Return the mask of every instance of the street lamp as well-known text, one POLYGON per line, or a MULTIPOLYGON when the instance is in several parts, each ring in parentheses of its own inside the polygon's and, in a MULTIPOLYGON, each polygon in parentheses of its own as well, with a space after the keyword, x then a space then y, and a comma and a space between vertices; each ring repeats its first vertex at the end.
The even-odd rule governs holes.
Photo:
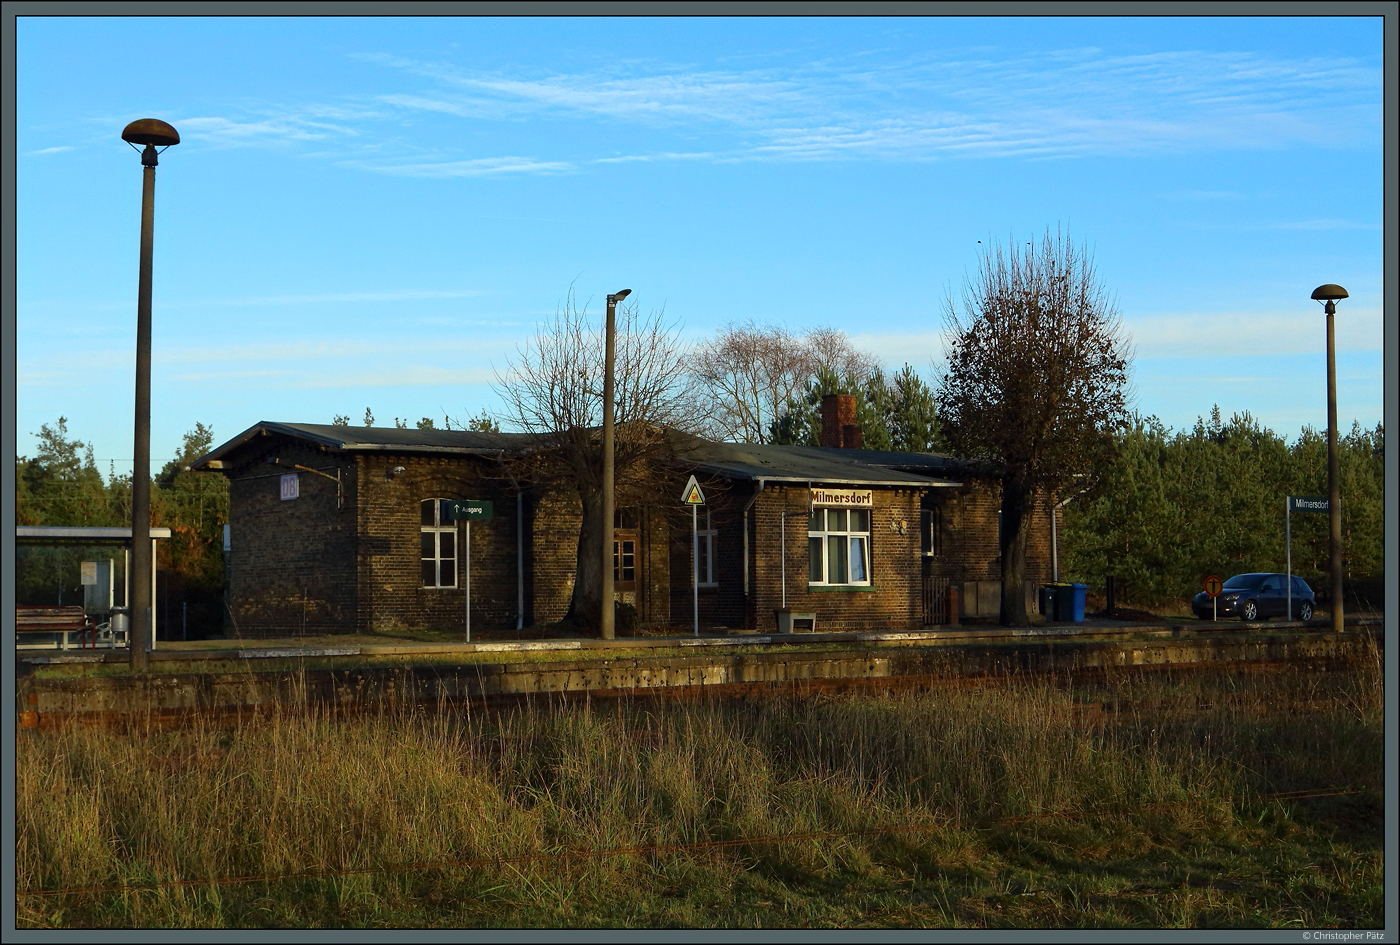
POLYGON ((1330 565, 1331 625, 1333 632, 1340 632, 1344 629, 1340 503, 1340 482, 1338 464, 1334 316, 1336 312, 1335 301, 1349 297, 1347 291, 1339 285, 1325 284, 1314 290, 1310 298, 1325 302, 1327 369, 1327 400, 1328 422, 1327 436, 1330 540, 1329 541, 1330 565))
POLYGON ((614 385, 615 313, 617 303, 629 296, 631 289, 624 289, 607 296, 605 335, 605 352, 602 433, 603 469, 602 492, 602 519, 603 571, 600 625, 602 639, 615 638, 613 535, 615 498, 614 493, 614 385))
POLYGON ((132 122, 122 131, 122 138, 134 147, 144 145, 141 155, 143 178, 138 294, 134 440, 132 483, 132 572, 129 576, 130 596, 127 602, 131 624, 129 643, 131 669, 144 671, 149 665, 149 648, 152 642, 152 577, 153 569, 149 512, 151 298, 155 173, 158 151, 181 142, 177 131, 164 121, 147 118, 132 122))

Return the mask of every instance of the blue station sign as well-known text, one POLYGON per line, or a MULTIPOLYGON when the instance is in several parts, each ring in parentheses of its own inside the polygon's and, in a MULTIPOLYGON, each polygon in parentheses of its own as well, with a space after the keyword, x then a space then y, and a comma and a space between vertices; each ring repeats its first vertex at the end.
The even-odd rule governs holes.
POLYGON ((1288 496, 1288 507, 1290 511, 1305 512, 1330 512, 1330 501, 1328 497, 1301 496, 1288 496))

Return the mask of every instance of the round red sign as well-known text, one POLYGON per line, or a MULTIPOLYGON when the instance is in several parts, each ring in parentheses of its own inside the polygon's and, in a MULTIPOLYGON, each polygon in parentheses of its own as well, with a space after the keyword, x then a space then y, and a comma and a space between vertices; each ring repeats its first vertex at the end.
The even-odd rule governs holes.
POLYGON ((1213 598, 1218 596, 1221 592, 1223 584, 1220 578, 1215 575, 1209 575, 1204 582, 1204 586, 1206 594, 1213 598))

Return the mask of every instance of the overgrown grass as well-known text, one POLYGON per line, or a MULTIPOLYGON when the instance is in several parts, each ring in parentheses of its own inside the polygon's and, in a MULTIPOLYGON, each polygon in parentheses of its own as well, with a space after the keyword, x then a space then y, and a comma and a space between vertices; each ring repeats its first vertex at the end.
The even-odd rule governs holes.
POLYGON ((997 687, 945 689, 897 697, 557 707, 484 714, 452 708, 341 721, 301 717, 224 729, 211 725, 133 735, 83 729, 28 734, 17 745, 17 913, 28 927, 1379 927, 1382 922, 1382 707, 1379 657, 1346 672, 1242 676, 1122 677, 1089 687, 1012 679, 997 687))

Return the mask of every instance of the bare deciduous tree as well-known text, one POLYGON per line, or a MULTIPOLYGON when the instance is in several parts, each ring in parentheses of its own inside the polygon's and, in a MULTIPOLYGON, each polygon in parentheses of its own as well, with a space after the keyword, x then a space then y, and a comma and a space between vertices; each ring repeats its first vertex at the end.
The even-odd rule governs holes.
POLYGON ((790 409, 791 404, 804 400, 809 383, 825 368, 838 377, 866 378, 880 368, 876 358, 855 348, 843 332, 827 327, 814 328, 799 336, 780 326, 763 326, 751 321, 727 326, 696 352, 696 377, 707 390, 712 404, 712 418, 707 433, 716 439, 756 443, 774 442, 774 426, 790 409))
POLYGON ((950 338, 946 369, 938 382, 938 401, 948 445, 959 455, 985 462, 1002 482, 1001 570, 1002 574, 1001 623, 1019 626, 1028 624, 1024 590, 1026 526, 1035 493, 1055 491, 1075 477, 1090 486, 1099 472, 1110 467, 1115 431, 1129 420, 1128 366, 1131 354, 1114 301, 1098 280, 1092 257, 1065 234, 1048 230, 1039 245, 988 248, 963 292, 963 311, 960 315, 950 297, 946 304, 946 324, 950 338))
MULTIPOLYGON (((590 317, 571 292, 550 323, 521 349, 494 386, 504 405, 502 416, 505 425, 536 436, 539 445, 532 455, 534 476, 569 482, 577 491, 582 509, 575 580, 568 618, 595 627, 600 623, 604 541, 611 539, 612 523, 602 522, 602 478, 601 430, 605 342, 602 317, 590 317)), ((616 492, 626 495, 651 463, 666 458, 671 452, 668 430, 695 431, 704 421, 698 408, 689 354, 671 323, 658 310, 643 319, 635 305, 618 305, 616 312, 614 391, 616 492)))

